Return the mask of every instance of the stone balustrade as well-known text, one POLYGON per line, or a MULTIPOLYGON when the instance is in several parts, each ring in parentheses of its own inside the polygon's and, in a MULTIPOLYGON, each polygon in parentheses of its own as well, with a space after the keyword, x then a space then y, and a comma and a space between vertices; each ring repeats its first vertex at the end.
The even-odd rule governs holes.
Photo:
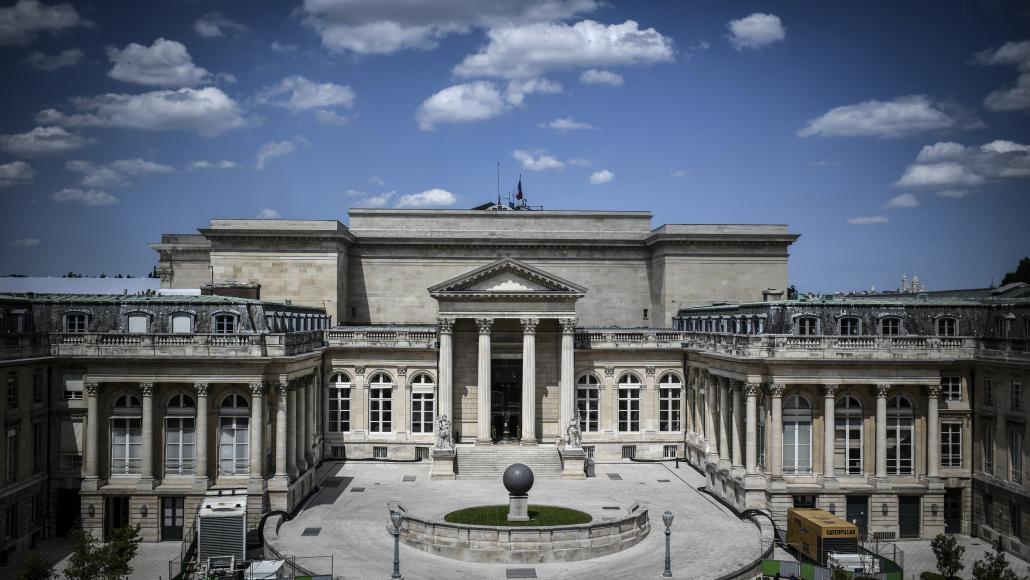
POLYGON ((132 334, 110 333, 50 333, 48 338, 49 346, 47 354, 54 356, 101 356, 198 357, 248 357, 291 356, 314 351, 324 346, 321 330, 291 333, 277 334, 132 334))
POLYGON ((402 348, 419 349, 436 348, 437 342, 437 330, 435 325, 414 325, 410 326, 366 326, 340 327, 325 331, 325 338, 328 345, 332 347, 365 348, 402 348))
POLYGON ((575 338, 575 348, 580 349, 680 349, 688 333, 666 329, 646 329, 586 328, 581 327, 576 329, 575 338))
POLYGON ((49 336, 45 333, 39 332, 31 333, 18 333, 0 334, 0 360, 23 359, 50 355, 49 336))
POLYGON ((978 354, 980 340, 970 337, 904 336, 809 336, 765 334, 761 335, 743 335, 724 333, 683 332, 686 349, 716 354, 724 354, 742 358, 806 359, 815 358, 838 359, 884 359, 891 360, 909 358, 927 360, 973 359, 978 354))

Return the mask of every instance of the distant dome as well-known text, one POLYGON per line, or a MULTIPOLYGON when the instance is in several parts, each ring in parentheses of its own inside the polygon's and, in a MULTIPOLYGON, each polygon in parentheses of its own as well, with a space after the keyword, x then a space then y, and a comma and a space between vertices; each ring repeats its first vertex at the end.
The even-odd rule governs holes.
POLYGON ((520 463, 516 463, 509 466, 504 472, 502 482, 511 495, 526 495, 532 487, 534 482, 534 476, 532 470, 526 465, 520 463))

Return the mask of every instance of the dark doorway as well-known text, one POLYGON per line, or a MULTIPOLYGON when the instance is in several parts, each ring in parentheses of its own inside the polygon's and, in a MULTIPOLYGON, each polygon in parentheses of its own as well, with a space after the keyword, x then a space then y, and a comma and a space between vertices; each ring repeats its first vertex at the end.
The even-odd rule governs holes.
POLYGON ((956 534, 961 533, 962 525, 962 488, 952 488, 945 491, 944 502, 945 534, 956 534))
POLYGON ((921 498, 918 496, 899 496, 899 538, 918 538, 920 534, 920 520, 921 498))
POLYGON ((104 541, 111 541, 113 530, 129 526, 129 497, 125 496, 117 496, 105 498, 104 523, 104 541))
POLYGON ((846 519, 856 525, 858 529, 860 537, 865 538, 867 533, 868 519, 868 496, 849 496, 846 497, 846 519))
POLYGON ((54 512, 55 520, 55 531, 58 536, 67 536, 71 530, 78 527, 81 510, 81 503, 78 489, 59 489, 55 498, 54 512))
POLYGON ((491 364, 491 433, 493 441, 517 441, 521 435, 522 363, 521 359, 492 359, 491 364))
POLYGON ((163 497, 161 500, 161 538, 163 541, 176 540, 182 540, 183 536, 184 518, 184 497, 163 497))

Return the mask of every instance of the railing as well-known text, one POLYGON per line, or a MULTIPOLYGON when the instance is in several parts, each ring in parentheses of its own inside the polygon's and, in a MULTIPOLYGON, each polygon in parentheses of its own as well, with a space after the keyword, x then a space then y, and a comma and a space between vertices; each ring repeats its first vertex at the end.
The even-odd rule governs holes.
POLYGON ((46 341, 49 347, 46 353, 55 356, 194 357, 222 356, 241 357, 290 356, 314 351, 324 346, 321 330, 279 334, 152 334, 90 333, 50 333, 46 341))
POLYGON ((325 338, 327 345, 335 347, 366 348, 386 347, 391 348, 436 348, 437 332, 434 326, 430 325, 408 326, 387 327, 367 326, 345 327, 325 331, 325 338))
POLYGON ((722 333, 684 332, 687 349, 746 358, 860 358, 881 359, 914 358, 970 359, 977 355, 979 341, 972 337, 902 336, 807 336, 773 334, 753 335, 742 335, 722 333))
POLYGON ((1008 360, 1013 359, 1021 359, 1025 360, 1030 359, 1030 338, 981 338, 977 340, 977 349, 979 358, 1008 360))
POLYGON ((575 334, 575 347, 581 349, 632 348, 654 349, 659 348, 681 348, 681 344, 688 333, 666 329, 628 329, 606 328, 579 328, 575 334))
POLYGON ((50 354, 49 337, 46 333, 38 332, 31 333, 8 333, 0 334, 0 360, 5 360, 46 356, 50 354))

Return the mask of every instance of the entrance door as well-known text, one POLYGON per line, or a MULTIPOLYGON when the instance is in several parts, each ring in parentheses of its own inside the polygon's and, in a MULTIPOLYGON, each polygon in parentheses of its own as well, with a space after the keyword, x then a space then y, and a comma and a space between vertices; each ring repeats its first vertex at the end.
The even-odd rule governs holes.
POLYGON ((962 488, 953 488, 945 490, 944 503, 945 533, 950 534, 956 534, 961 533, 962 523, 962 488))
POLYGON ((899 496, 899 534, 900 538, 918 538, 920 534, 920 496, 899 496))
POLYGON ((867 533, 868 517, 868 496, 849 496, 846 497, 846 519, 850 522, 854 523, 857 527, 861 538, 865 538, 867 533))
POLYGON ((521 359, 492 359, 491 364, 491 417, 492 437, 494 441, 517 441, 521 434, 522 363, 521 359))
POLYGON ((81 510, 81 501, 78 489, 62 489, 57 492, 54 511, 55 519, 55 531, 58 536, 67 536, 70 531, 77 525, 81 510))
POLYGON ((184 516, 184 497, 163 497, 161 500, 161 539, 165 541, 172 540, 182 540, 183 536, 184 516))
POLYGON ((129 526, 129 497, 125 496, 116 496, 105 498, 104 524, 105 541, 111 541, 113 530, 129 526))

